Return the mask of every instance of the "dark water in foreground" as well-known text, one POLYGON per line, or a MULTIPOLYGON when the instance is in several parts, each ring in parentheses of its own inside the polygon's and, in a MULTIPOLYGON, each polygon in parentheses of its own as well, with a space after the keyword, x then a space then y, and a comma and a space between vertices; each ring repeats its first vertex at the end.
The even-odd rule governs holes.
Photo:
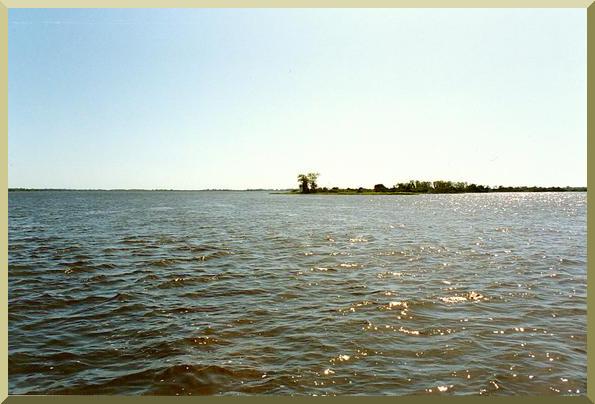
POLYGON ((265 192, 10 192, 9 201, 9 394, 341 394, 586 394, 586 193, 548 193, 388 196, 327 196, 271 195, 265 192))

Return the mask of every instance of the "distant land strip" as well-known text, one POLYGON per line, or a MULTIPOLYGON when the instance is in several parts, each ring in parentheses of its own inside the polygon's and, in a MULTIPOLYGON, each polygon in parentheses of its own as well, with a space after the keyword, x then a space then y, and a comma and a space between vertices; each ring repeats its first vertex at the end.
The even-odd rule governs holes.
MULTIPOLYGON (((530 187, 522 186, 516 187, 506 186, 492 187, 487 186, 479 189, 462 189, 458 188, 450 189, 420 189, 402 190, 391 188, 340 188, 336 187, 330 188, 324 187, 319 189, 311 190, 306 194, 339 195, 403 195, 426 194, 481 193, 514 192, 587 192, 587 187, 540 187, 534 186, 530 187)), ((80 192, 190 192, 269 192, 275 194, 305 194, 299 189, 186 189, 78 189, 55 188, 8 188, 8 192, 44 192, 42 191, 63 192, 73 191, 80 192)))
POLYGON ((395 195, 426 194, 480 193, 505 192, 587 192, 587 187, 561 187, 557 186, 551 187, 525 186, 501 186, 493 187, 464 182, 442 181, 444 180, 430 181, 426 181, 412 180, 408 182, 398 183, 389 188, 382 184, 376 184, 372 189, 361 187, 357 188, 319 187, 317 183, 319 173, 298 174, 299 189, 288 192, 291 194, 339 194, 343 195, 360 194, 368 195, 372 194, 395 195))
POLYGON ((519 186, 515 187, 509 186, 498 186, 493 188, 489 186, 479 185, 473 183, 438 180, 434 181, 427 181, 411 180, 408 182, 398 183, 389 188, 381 183, 374 185, 373 189, 361 187, 355 188, 323 187, 319 187, 318 183, 319 173, 315 172, 298 174, 297 179, 299 184, 298 188, 285 193, 292 194, 337 194, 344 195, 361 194, 368 195, 372 194, 393 195, 434 194, 471 193, 506 192, 587 192, 587 187, 553 187, 519 186))
POLYGON ((304 193, 299 190, 292 190, 288 192, 272 192, 278 194, 307 195, 411 195, 434 194, 451 194, 474 193, 494 193, 517 192, 525 193, 540 192, 587 192, 587 187, 500 187, 498 188, 491 188, 483 191, 457 190, 439 191, 441 190, 423 191, 394 191, 390 190, 382 191, 376 191, 372 189, 361 188, 355 189, 350 188, 342 189, 323 189, 308 193, 304 193))
POLYGON ((42 191, 63 192, 69 191, 92 192, 102 191, 117 192, 210 192, 215 191, 219 192, 223 191, 228 192, 243 192, 266 191, 271 192, 275 191, 279 192, 283 191, 288 192, 293 190, 291 189, 225 189, 138 189, 134 188, 128 189, 117 188, 113 189, 100 189, 58 188, 8 188, 9 193, 17 191, 22 192, 38 192, 42 191))

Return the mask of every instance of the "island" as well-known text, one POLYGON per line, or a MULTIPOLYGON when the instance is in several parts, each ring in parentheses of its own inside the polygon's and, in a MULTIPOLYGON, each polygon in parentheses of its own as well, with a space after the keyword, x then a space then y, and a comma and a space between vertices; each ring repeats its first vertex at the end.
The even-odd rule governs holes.
POLYGON ((482 193, 507 192, 587 192, 587 187, 549 187, 527 186, 501 186, 493 187, 464 182, 457 182, 441 180, 431 181, 425 181, 413 180, 403 183, 397 183, 390 188, 380 183, 371 188, 360 187, 356 188, 322 187, 318 186, 319 173, 309 173, 307 174, 299 174, 297 178, 299 186, 298 188, 284 193, 291 194, 328 194, 351 195, 403 195, 426 194, 482 193))

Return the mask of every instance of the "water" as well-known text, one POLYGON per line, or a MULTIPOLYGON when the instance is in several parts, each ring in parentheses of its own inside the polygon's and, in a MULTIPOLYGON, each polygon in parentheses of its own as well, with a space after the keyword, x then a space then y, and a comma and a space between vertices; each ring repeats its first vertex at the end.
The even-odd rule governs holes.
POLYGON ((412 394, 586 394, 586 193, 529 193, 394 196, 271 195, 265 192, 10 192, 9 201, 9 394, 294 394, 323 395, 342 394, 389 395, 412 394))

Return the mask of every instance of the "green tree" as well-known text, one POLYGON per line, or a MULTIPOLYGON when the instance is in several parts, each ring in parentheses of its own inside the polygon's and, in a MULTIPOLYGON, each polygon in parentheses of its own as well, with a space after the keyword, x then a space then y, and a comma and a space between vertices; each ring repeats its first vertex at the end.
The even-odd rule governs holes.
POLYGON ((310 190, 313 194, 314 193, 317 191, 317 187, 318 187, 317 183, 318 177, 321 175, 318 173, 308 173, 307 176, 308 183, 310 184, 310 190))
POLYGON ((297 178, 298 178, 299 186, 301 193, 308 193, 310 192, 309 188, 309 184, 310 180, 307 174, 299 174, 297 178))

